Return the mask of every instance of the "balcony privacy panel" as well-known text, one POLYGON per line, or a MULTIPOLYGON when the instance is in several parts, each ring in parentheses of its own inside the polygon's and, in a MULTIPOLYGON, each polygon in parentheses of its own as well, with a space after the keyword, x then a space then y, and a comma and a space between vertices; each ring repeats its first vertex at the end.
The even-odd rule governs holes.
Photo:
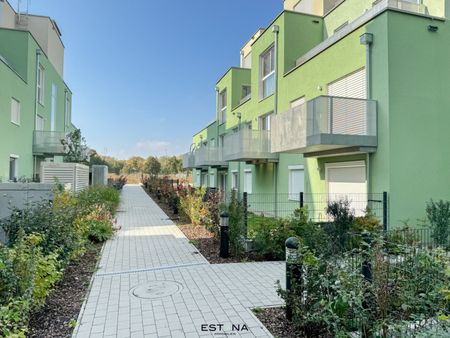
POLYGON ((190 153, 185 153, 183 156, 183 169, 190 169, 195 168, 195 158, 193 154, 194 153, 188 152, 190 153))
POLYGON ((63 140, 66 140, 66 133, 57 131, 34 131, 33 144, 33 153, 42 154, 64 154, 66 151, 64 146, 62 143, 63 140))
POLYGON ((307 105, 305 103, 280 114, 274 115, 271 118, 271 152, 278 152, 294 150, 306 147, 306 127, 307 105))
POLYGON ((277 159, 277 155, 271 153, 270 131, 266 130, 254 130, 245 128, 235 132, 225 135, 224 142, 223 157, 225 161, 235 161, 240 160, 244 161, 277 159))
POLYGON ((214 166, 225 165, 227 164, 223 161, 222 148, 223 147, 207 145, 206 146, 202 146, 195 151, 195 166, 214 166))

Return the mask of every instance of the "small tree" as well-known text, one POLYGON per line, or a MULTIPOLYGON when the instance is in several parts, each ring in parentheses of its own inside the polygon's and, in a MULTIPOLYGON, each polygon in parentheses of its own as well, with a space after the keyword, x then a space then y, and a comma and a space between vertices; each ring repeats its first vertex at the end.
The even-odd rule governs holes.
POLYGON ((152 156, 149 156, 145 161, 143 167, 143 172, 154 176, 158 175, 161 171, 161 164, 156 157, 152 156))
POLYGON ((437 202, 431 201, 427 203, 426 209, 427 217, 430 223, 433 232, 432 237, 438 244, 443 245, 449 245, 450 227, 450 202, 441 200, 437 202))
POLYGON ((88 155, 88 149, 85 138, 82 135, 80 129, 76 129, 69 133, 66 139, 61 140, 62 145, 65 147, 66 153, 64 157, 64 162, 81 163, 87 163, 88 155))
POLYGON ((143 171, 144 161, 145 160, 141 157, 137 156, 134 156, 129 159, 125 161, 122 171, 125 174, 129 174, 141 172, 143 171))

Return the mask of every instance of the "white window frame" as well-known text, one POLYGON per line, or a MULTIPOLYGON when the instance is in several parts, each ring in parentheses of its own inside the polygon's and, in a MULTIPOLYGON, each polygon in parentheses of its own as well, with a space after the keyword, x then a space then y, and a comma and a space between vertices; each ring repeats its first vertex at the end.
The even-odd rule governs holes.
POLYGON ((14 125, 20 126, 21 124, 21 102, 17 99, 13 97, 11 99, 11 123, 16 124, 14 125))
POLYGON ((263 130, 270 131, 271 129, 271 118, 273 114, 273 112, 270 112, 259 117, 259 130, 263 130), (266 123, 264 122, 265 120, 266 122, 266 123))
POLYGON ((57 94, 58 90, 56 84, 54 83, 52 83, 51 90, 51 106, 50 116, 51 126, 50 130, 53 131, 55 131, 56 125, 56 117, 57 111, 56 113, 57 105, 57 94))
POLYGON ((251 169, 245 169, 244 172, 244 192, 246 192, 248 194, 252 194, 253 178, 253 174, 251 169))
POLYGON ((304 165, 291 165, 293 166, 288 166, 288 184, 289 200, 294 201, 300 201, 300 192, 304 192, 304 180, 303 183, 303 189, 300 190, 302 191, 294 191, 292 176, 291 176, 294 171, 302 171, 303 173, 303 180, 304 178, 304 165))
POLYGON ((261 100, 266 98, 274 94, 275 90, 275 88, 274 87, 274 92, 266 94, 264 90, 266 81, 272 77, 275 77, 275 67, 276 69, 275 60, 275 48, 273 44, 272 46, 268 48, 265 52, 260 55, 260 98, 261 100), (264 59, 268 54, 272 54, 272 58, 273 68, 268 74, 264 75, 264 59))
POLYGON ((297 108, 297 107, 301 106, 306 103, 306 100, 304 94, 303 96, 299 97, 296 99, 291 101, 290 104, 290 108, 293 109, 297 108))
POLYGON ((45 69, 42 64, 39 64, 38 69, 37 89, 37 99, 39 104, 44 105, 45 99, 45 69))
POLYGON ((239 175, 237 169, 236 171, 232 171, 231 180, 231 190, 236 191, 238 191, 238 180, 239 182, 238 175, 239 175))
POLYGON ((65 124, 66 128, 70 127, 71 123, 71 109, 70 96, 69 96, 67 91, 66 90, 65 97, 65 124))
POLYGON ((227 90, 226 88, 220 92, 219 95, 219 121, 221 124, 226 122, 227 116, 227 90))
MULTIPOLYGON (((10 154, 9 157, 9 163, 10 163, 12 158, 13 158, 15 163, 14 172, 15 170, 14 177, 17 181, 19 177, 19 155, 14 154, 10 154)), ((13 180, 15 179, 11 180, 11 177, 8 177, 8 178, 10 182, 11 181, 15 181, 13 180)), ((8 176, 11 174, 10 173, 10 167, 9 170, 8 176)))

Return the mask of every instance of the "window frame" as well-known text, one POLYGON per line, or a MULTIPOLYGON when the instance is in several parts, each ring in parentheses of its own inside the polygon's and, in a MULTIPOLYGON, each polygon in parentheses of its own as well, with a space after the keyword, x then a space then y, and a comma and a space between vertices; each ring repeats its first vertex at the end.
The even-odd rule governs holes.
POLYGON ((252 194, 253 192, 253 174, 251 169, 245 169, 244 172, 244 192, 246 192, 248 194, 252 194), (250 177, 250 181, 248 181, 248 177, 250 177), (248 186, 249 184, 249 188, 248 186))
POLYGON ((270 112, 259 116, 258 122, 259 126, 259 130, 264 131, 270 131, 271 129, 271 117, 274 113, 275 112, 270 112), (265 124, 265 125, 267 127, 263 128, 263 121, 267 121, 265 124))
POLYGON ((266 83, 269 78, 274 77, 275 79, 275 71, 276 67, 275 62, 276 62, 275 57, 275 47, 273 43, 272 45, 263 52, 260 56, 260 61, 259 65, 260 69, 260 74, 259 78, 260 86, 260 99, 262 100, 274 94, 276 89, 275 90, 275 85, 273 91, 274 92, 268 93, 267 96, 264 89, 266 83), (268 54, 271 55, 270 66, 271 66, 271 70, 265 75, 264 74, 264 60, 265 58, 268 54))
POLYGON ((288 199, 291 201, 300 201, 300 193, 303 192, 304 194, 304 189, 305 189, 304 185, 305 171, 304 165, 291 165, 293 166, 288 166, 288 199), (303 173, 303 191, 301 190, 298 192, 294 192, 293 181, 292 176, 293 172, 299 172, 299 171, 303 173))
POLYGON ((237 191, 239 190, 238 183, 238 171, 232 171, 231 174, 231 190, 233 191, 237 191))
POLYGON ((227 114, 227 90, 225 87, 219 94, 219 123, 221 124, 226 122, 227 114))
POLYGON ((15 97, 11 97, 11 106, 10 117, 11 123, 17 126, 20 126, 21 124, 21 104, 20 100, 16 99, 15 97), (14 111, 15 107, 17 107, 17 112, 14 111), (18 120, 14 120, 14 117, 18 118, 16 119, 18 120), (14 115, 18 114, 17 115, 17 116, 14 115), (17 104, 16 106, 14 105, 17 104))
POLYGON ((10 182, 14 182, 18 180, 19 176, 19 156, 14 154, 10 154, 9 157, 9 180, 10 182), (14 175, 15 175, 12 179, 11 176, 11 160, 14 160, 14 175))

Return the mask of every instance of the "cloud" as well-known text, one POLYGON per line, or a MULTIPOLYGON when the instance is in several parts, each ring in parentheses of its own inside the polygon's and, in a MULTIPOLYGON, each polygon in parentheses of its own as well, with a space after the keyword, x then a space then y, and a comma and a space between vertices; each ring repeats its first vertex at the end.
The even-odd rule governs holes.
POLYGON ((143 140, 145 141, 140 141, 136 143, 135 147, 137 151, 140 155, 145 157, 150 155, 159 156, 163 156, 167 154, 171 154, 174 151, 173 146, 170 142, 165 141, 161 141, 143 140))

